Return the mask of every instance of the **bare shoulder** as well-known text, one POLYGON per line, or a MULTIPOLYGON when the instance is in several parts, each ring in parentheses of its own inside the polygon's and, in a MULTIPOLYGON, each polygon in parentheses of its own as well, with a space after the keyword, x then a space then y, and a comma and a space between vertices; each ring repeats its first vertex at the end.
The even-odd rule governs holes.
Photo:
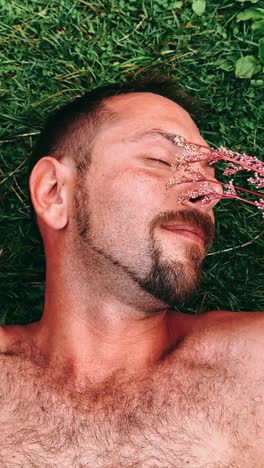
POLYGON ((262 337, 262 342, 264 346, 263 334, 264 330, 264 312, 243 312, 239 311, 235 312, 229 311, 211 311, 201 316, 202 323, 207 325, 211 328, 217 327, 218 330, 222 330, 228 331, 235 334, 247 333, 250 338, 253 333, 253 336, 258 337, 258 336, 262 337))
POLYGON ((240 336, 245 336, 249 339, 255 339, 257 342, 260 338, 260 343, 264 348, 264 312, 248 312, 216 311, 211 311, 201 316, 200 320, 201 326, 206 328, 209 332, 221 333, 223 332, 229 335, 240 336))
POLYGON ((21 339, 24 334, 25 334, 24 327, 20 325, 1 325, 0 328, 0 356, 2 355, 6 355, 11 348, 12 348, 12 344, 21 339))
POLYGON ((212 311, 205 314, 201 318, 201 326, 207 339, 206 342, 221 346, 226 342, 228 350, 238 357, 245 360, 255 371, 258 369, 260 375, 263 379, 263 387, 264 385, 264 361, 263 357, 264 349, 264 312, 246 312, 212 311))
POLYGON ((8 343, 8 332, 6 326, 2 325, 0 327, 0 354, 4 351, 8 343))

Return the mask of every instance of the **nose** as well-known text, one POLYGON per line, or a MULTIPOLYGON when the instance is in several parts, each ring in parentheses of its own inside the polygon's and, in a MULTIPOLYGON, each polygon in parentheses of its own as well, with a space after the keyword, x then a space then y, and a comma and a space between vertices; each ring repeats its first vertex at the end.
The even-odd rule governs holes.
POLYGON ((216 204, 220 201, 223 194, 223 190, 222 186, 212 173, 212 168, 202 168, 199 163, 199 167, 193 168, 193 170, 198 170, 204 176, 202 181, 197 181, 192 183, 188 183, 188 189, 186 184, 182 184, 183 194, 188 193, 191 197, 182 201, 182 205, 194 208, 195 204, 195 207, 207 212, 213 209, 216 204), (184 190, 184 185, 186 185, 186 190, 184 190))

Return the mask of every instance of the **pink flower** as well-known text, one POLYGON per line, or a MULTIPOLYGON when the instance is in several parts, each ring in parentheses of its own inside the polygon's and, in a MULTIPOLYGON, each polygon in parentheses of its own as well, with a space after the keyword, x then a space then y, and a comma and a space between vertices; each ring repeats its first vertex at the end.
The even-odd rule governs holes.
POLYGON ((222 183, 218 181, 208 179, 199 171, 193 171, 190 164, 199 161, 207 161, 211 165, 221 160, 229 161, 223 175, 232 175, 243 170, 250 171, 254 171, 254 178, 251 177, 246 180, 255 185, 259 189, 264 188, 264 163, 256 158, 250 156, 229 150, 223 147, 218 148, 217 150, 201 145, 190 143, 181 136, 177 135, 174 140, 176 145, 180 148, 179 154, 175 154, 171 166, 177 171, 184 166, 184 173, 180 178, 174 177, 167 182, 166 189, 176 184, 201 181, 201 183, 198 190, 189 191, 179 196, 178 200, 181 205, 184 200, 201 196, 205 196, 200 203, 205 204, 214 199, 225 198, 231 198, 240 200, 252 205, 263 211, 262 215, 264 219, 264 197, 258 201, 252 202, 238 196, 236 190, 247 192, 258 197, 263 196, 258 193, 238 187, 233 185, 233 178, 227 183, 222 183), (212 183, 217 183, 228 189, 221 194, 214 190, 212 183))

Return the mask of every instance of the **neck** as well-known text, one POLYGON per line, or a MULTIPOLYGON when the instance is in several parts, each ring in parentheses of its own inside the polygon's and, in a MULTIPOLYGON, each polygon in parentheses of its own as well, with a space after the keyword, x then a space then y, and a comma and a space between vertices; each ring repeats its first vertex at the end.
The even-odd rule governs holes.
POLYGON ((57 272, 55 266, 47 265, 46 274, 46 285, 44 309, 42 319, 29 327, 33 334, 36 343, 47 358, 48 362, 53 363, 57 362, 58 358, 66 364, 70 362, 73 367, 76 378, 88 377, 92 382, 100 382, 122 368, 128 373, 132 373, 140 371, 164 358, 171 350, 176 348, 178 343, 193 325, 196 317, 174 312, 164 308, 157 311, 157 301, 155 305, 156 309, 150 307, 144 311, 121 301, 104 289, 101 282, 99 291, 98 281, 81 281, 63 265, 63 276, 57 272))

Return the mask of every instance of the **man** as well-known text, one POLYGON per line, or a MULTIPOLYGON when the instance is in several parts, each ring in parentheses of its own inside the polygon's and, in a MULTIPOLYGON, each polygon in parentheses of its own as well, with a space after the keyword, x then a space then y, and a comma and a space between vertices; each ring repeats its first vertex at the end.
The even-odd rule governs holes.
MULTIPOLYGON (((46 260, 46 289, 42 320, 26 326, 6 326, 1 328, 1 405, 0 466, 11 467, 178 467, 212 467, 264 468, 263 341, 264 321, 261 313, 210 312, 203 315, 190 316, 173 310, 195 294, 202 278, 202 263, 213 242, 215 199, 203 205, 199 199, 179 204, 178 197, 183 191, 199 187, 199 182, 181 184, 166 191, 166 182, 173 174, 170 164, 176 150, 172 135, 180 135, 194 143, 207 145, 189 114, 191 105, 169 80, 108 86, 91 92, 55 113, 47 123, 30 163, 30 190, 33 208, 44 245, 46 260)), ((214 168, 200 161, 192 165, 214 181, 215 190, 222 190, 214 178, 214 168)))

